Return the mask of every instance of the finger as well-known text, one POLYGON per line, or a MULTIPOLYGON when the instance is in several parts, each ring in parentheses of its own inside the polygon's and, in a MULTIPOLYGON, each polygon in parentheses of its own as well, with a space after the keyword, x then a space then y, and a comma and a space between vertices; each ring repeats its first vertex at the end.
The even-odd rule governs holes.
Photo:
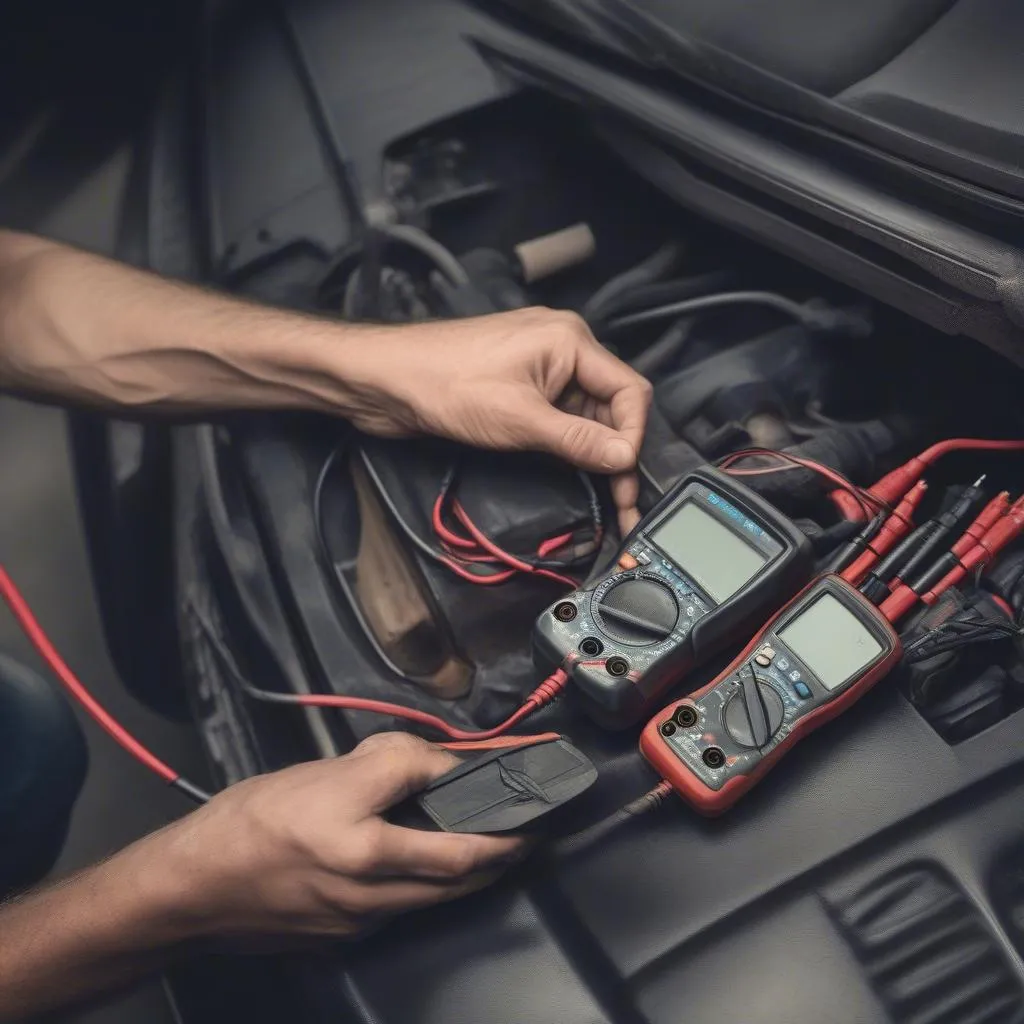
POLYGON ((650 404, 652 390, 649 382, 625 363, 595 342, 578 344, 575 371, 576 382, 585 392, 610 405, 612 412, 612 426, 625 433, 639 431, 638 436, 629 438, 638 451, 650 404))
POLYGON ((603 473, 620 473, 632 470, 636 462, 637 450, 633 443, 618 431, 595 420, 565 412, 541 400, 521 408, 524 436, 529 438, 529 446, 539 448, 566 460, 582 469, 603 473))
POLYGON ((461 760, 454 755, 417 737, 404 733, 379 733, 364 740, 349 754, 338 760, 349 764, 358 760, 358 782, 360 791, 365 797, 365 811, 367 816, 376 815, 401 802, 459 764, 461 760))
MULTIPOLYGON (((362 882, 355 890, 347 880, 339 880, 336 903, 346 916, 353 916, 364 925, 379 919, 453 900, 471 894, 495 882, 500 876, 500 871, 480 873, 453 883, 423 881, 391 880, 362 882)), ((329 888, 324 894, 332 902, 332 894, 329 888)))
POLYGON ((480 835, 426 831, 386 824, 378 836, 377 858, 379 875, 456 882, 484 871, 500 870, 522 859, 529 850, 527 842, 519 837, 480 835))
POLYGON ((612 396, 608 404, 611 427, 617 431, 631 443, 637 453, 641 450, 651 402, 651 390, 646 381, 641 380, 640 385, 623 389, 612 396))
POLYGON ((581 342, 577 347, 575 374, 577 385, 599 402, 597 417, 627 438, 638 453, 641 446, 652 397, 652 388, 648 381, 595 342, 581 342))
MULTIPOLYGON (((617 510, 621 537, 626 537, 638 523, 641 517, 637 506, 639 495, 639 479, 636 472, 617 474, 612 478, 610 486, 613 500, 617 510)), ((609 403, 599 403, 594 411, 595 418, 606 425, 612 426, 612 413, 609 403)))
POLYGON ((624 537, 635 528, 640 519, 640 515, 637 505, 639 494, 639 479, 636 473, 618 474, 611 479, 611 489, 613 500, 616 506, 621 534, 624 537))

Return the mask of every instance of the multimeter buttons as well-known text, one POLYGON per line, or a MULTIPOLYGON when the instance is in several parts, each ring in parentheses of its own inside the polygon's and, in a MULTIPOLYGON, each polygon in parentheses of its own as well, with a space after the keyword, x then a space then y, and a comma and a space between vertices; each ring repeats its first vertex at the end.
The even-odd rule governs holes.
POLYGON ((675 597, 666 585, 649 578, 629 576, 606 591, 597 604, 596 611, 602 630, 609 636, 623 643, 633 645, 647 645, 657 643, 665 639, 672 633, 679 615, 679 607, 675 597))
POLYGON ((776 689, 768 683, 758 681, 752 672, 747 668, 740 673, 740 685, 726 703, 723 714, 723 720, 727 731, 737 745, 750 748, 760 748, 766 745, 779 729, 783 722, 786 707, 776 689))

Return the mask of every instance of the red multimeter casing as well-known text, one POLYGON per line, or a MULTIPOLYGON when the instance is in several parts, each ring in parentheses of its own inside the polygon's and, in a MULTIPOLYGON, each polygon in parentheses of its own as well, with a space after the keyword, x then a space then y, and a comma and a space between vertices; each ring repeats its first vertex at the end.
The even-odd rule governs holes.
POLYGON ((727 810, 745 793, 799 740, 847 709, 893 668, 903 654, 899 637, 874 605, 838 576, 818 577, 771 619, 718 677, 692 694, 667 706, 646 725, 639 740, 641 753, 682 798, 704 815, 715 816, 727 810))

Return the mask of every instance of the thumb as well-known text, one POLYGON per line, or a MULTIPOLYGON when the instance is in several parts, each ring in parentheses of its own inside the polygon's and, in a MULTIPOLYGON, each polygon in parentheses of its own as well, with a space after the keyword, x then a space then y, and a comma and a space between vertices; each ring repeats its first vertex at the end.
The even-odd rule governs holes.
POLYGON ((551 406, 538 409, 532 419, 531 431, 538 447, 567 461, 584 470, 609 474, 623 473, 634 468, 637 460, 637 454, 631 442, 620 433, 609 427, 590 419, 564 412, 551 406))
POLYGON ((339 760, 359 763, 358 788, 365 798, 366 810, 371 814, 378 814, 425 788, 428 784, 460 764, 460 758, 409 733, 377 733, 362 741, 352 752, 339 760))

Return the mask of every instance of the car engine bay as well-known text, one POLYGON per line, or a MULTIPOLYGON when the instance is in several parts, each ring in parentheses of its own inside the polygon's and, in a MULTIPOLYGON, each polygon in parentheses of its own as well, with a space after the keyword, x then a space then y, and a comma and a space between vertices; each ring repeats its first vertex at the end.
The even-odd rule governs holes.
MULTIPOLYGON (((134 245, 154 269, 198 279, 268 303, 351 321, 396 323, 477 316, 540 305, 576 311, 600 342, 651 381, 654 398, 639 465, 643 513, 690 472, 744 455, 742 482, 798 527, 820 572, 865 528, 855 495, 943 438, 1021 438, 1018 367, 974 341, 942 333, 806 266, 688 212, 634 169, 607 140, 617 126, 547 91, 481 84, 472 103, 372 120, 377 135, 360 149, 331 116, 316 48, 341 29, 314 5, 302 15, 209 37, 202 168, 188 164, 187 88, 169 88, 141 173, 134 245), (844 493, 813 468, 823 465, 855 486, 844 493), (183 208, 193 211, 175 233, 167 225, 183 208)), ((728 815, 708 821, 675 800, 587 844, 570 838, 645 794, 657 779, 637 751, 637 728, 607 730, 583 712, 571 686, 529 718, 529 729, 566 735, 598 768, 598 776, 532 860, 491 891, 288 968, 311 1021, 341 1003, 353 1020, 388 1022, 819 1020, 840 999, 843 1019, 863 1021, 1012 1021, 1023 1015, 1019 804, 1024 734, 1024 668, 1019 627, 1024 609, 1024 549, 1017 543, 904 622, 902 663, 849 711, 808 738, 728 815)), ((158 642, 180 649, 186 694, 219 785, 309 758, 342 754, 370 733, 409 724, 365 711, 277 703, 265 695, 339 695, 402 705, 470 731, 495 728, 541 683, 530 640, 536 618, 571 587, 609 571, 621 546, 607 484, 533 453, 491 454, 437 441, 373 439, 325 416, 236 416, 155 436, 150 426, 120 424, 174 481, 169 525, 175 561, 152 577, 173 582, 174 608, 158 642)), ((986 499, 1024 493, 1024 460, 1014 452, 958 450, 929 466, 919 522, 946 512, 976 480, 986 499)), ((680 682, 663 704, 714 677, 726 662, 719 657, 680 682)))

